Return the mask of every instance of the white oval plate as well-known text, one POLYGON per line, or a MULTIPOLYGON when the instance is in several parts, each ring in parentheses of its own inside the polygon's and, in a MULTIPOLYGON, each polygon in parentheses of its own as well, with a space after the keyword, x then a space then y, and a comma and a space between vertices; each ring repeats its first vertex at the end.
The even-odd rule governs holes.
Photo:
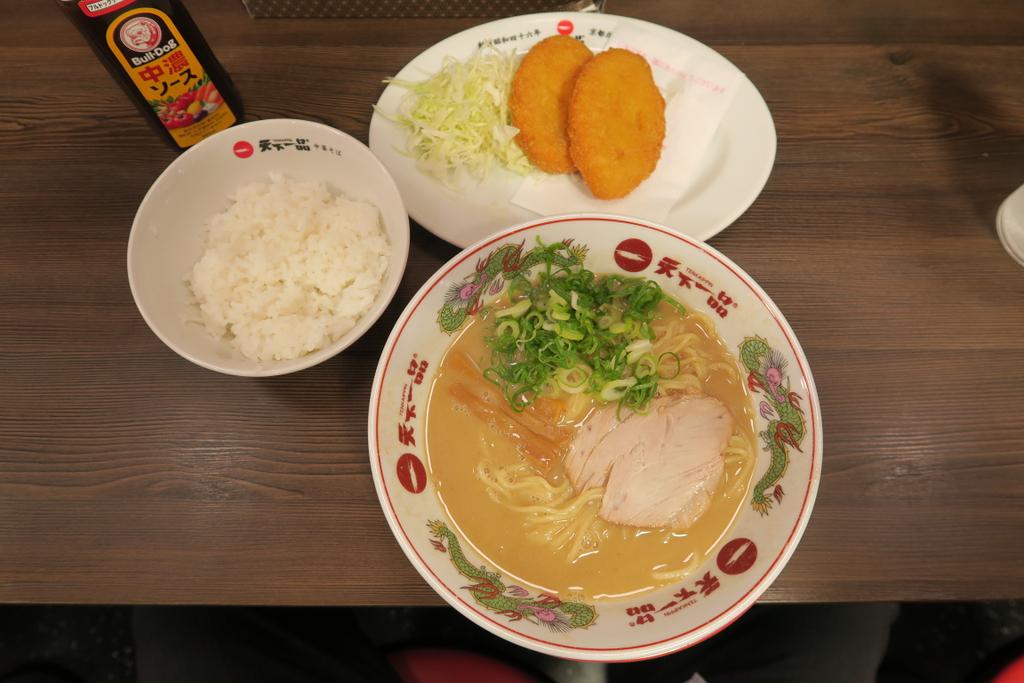
MULTIPOLYGON (((776 154, 776 133, 768 107, 754 85, 745 76, 710 145, 692 188, 676 204, 662 223, 700 241, 712 237, 736 220, 758 197, 770 174, 776 154)), ((536 214, 509 201, 523 179, 507 170, 498 170, 470 191, 455 192, 417 169, 415 161, 404 153, 407 134, 382 114, 394 115, 406 89, 389 84, 378 101, 370 124, 369 147, 394 177, 411 217, 430 232, 463 248, 507 226, 536 218, 536 214)), ((526 52, 534 43, 571 27, 570 33, 582 39, 592 50, 603 50, 609 33, 622 24, 635 25, 723 63, 732 70, 737 68, 714 50, 685 35, 659 25, 624 17, 594 13, 544 13, 500 19, 460 32, 432 46, 412 60, 395 76, 399 79, 423 80, 440 69, 445 56, 468 59, 483 41, 496 40, 500 48, 526 52)))

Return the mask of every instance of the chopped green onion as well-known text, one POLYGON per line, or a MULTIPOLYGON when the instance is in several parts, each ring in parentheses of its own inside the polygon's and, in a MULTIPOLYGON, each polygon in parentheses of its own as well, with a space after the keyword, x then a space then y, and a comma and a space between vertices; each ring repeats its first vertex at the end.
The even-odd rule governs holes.
POLYGON ((518 318, 527 312, 531 308, 532 304, 529 299, 524 299, 511 306, 500 311, 495 314, 495 318, 509 317, 518 318))
POLYGON ((656 374, 658 362, 651 353, 646 353, 636 360, 634 368, 634 376, 641 379, 651 376, 656 374))
POLYGON ((589 367, 581 364, 570 369, 560 368, 555 373, 556 380, 561 389, 568 393, 573 394, 581 393, 586 390, 592 371, 589 367), (574 380, 574 376, 579 378, 574 380))
POLYGON ((676 353, 670 352, 662 353, 658 360, 659 376, 663 379, 672 379, 679 375, 682 366, 680 356, 676 353), (666 357, 669 357, 675 360, 676 366, 675 372, 670 375, 667 375, 660 373, 660 368, 663 362, 666 357))
POLYGON ((536 327, 541 325, 546 321, 543 315, 537 311, 531 311, 525 315, 523 319, 523 323, 536 327))
POLYGON ((503 320, 497 325, 496 332, 498 337, 507 336, 518 337, 520 333, 520 325, 514 320, 503 320))
POLYGON ((685 310, 651 280, 613 275, 601 278, 583 267, 570 244, 539 245, 532 253, 539 256, 540 267, 532 281, 522 274, 510 279, 509 296, 513 302, 492 314, 494 335, 486 339, 492 351, 491 365, 483 375, 495 384, 514 410, 523 410, 540 396, 587 393, 608 402, 617 402, 620 417, 623 411, 646 412, 658 391, 658 382, 669 377, 671 360, 675 360, 677 375, 682 365, 677 353, 664 353, 657 357, 652 353, 654 334, 651 326, 661 302, 667 302, 685 314, 685 310))
POLYGON ((560 337, 573 341, 578 341, 583 339, 585 335, 580 330, 564 325, 558 325, 558 333, 560 337))
POLYGON ((613 380, 608 382, 601 388, 600 395, 603 400, 610 402, 617 401, 623 397, 628 389, 637 383, 637 377, 630 377, 625 379, 613 380))
POLYGON ((652 345, 650 339, 639 339, 629 344, 626 348, 627 355, 626 359, 628 363, 632 364, 637 362, 645 353, 651 349, 652 345))

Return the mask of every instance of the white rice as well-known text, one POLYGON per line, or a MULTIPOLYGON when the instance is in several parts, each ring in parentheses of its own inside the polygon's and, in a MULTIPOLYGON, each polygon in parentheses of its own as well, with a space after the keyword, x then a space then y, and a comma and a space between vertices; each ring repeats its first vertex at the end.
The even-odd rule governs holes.
POLYGON ((294 359, 330 344, 349 331, 369 309, 380 290, 388 267, 390 246, 382 226, 378 208, 366 202, 351 200, 335 195, 325 183, 300 182, 271 173, 269 182, 255 182, 238 188, 228 209, 210 218, 204 253, 185 278, 200 310, 202 323, 213 336, 228 339, 244 356, 259 361, 294 359))

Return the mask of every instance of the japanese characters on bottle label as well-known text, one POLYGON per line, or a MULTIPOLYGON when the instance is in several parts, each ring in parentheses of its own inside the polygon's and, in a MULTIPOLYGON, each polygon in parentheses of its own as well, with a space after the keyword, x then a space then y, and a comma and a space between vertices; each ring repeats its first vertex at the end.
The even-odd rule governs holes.
POLYGON ((125 12, 109 25, 106 36, 108 46, 179 147, 187 148, 212 134, 228 128, 236 122, 236 115, 224 101, 216 86, 168 16, 162 11, 152 8, 141 8, 125 12))

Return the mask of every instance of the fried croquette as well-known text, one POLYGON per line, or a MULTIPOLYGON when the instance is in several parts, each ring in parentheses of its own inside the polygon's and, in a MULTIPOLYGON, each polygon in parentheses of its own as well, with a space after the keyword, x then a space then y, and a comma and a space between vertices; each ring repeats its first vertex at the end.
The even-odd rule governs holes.
POLYGON ((550 173, 567 173, 575 169, 569 154, 566 130, 566 119, 576 77, 583 65, 591 59, 593 53, 581 42, 571 37, 558 35, 548 38, 534 45, 522 60, 512 80, 509 104, 512 125, 520 130, 515 140, 532 163, 543 171, 550 173))
POLYGON ((570 102, 567 128, 570 156, 592 194, 600 199, 614 199, 627 195, 653 172, 660 157, 665 133, 665 103, 654 81, 650 67, 643 57, 628 50, 613 48, 595 56, 584 65, 577 77, 570 102))

